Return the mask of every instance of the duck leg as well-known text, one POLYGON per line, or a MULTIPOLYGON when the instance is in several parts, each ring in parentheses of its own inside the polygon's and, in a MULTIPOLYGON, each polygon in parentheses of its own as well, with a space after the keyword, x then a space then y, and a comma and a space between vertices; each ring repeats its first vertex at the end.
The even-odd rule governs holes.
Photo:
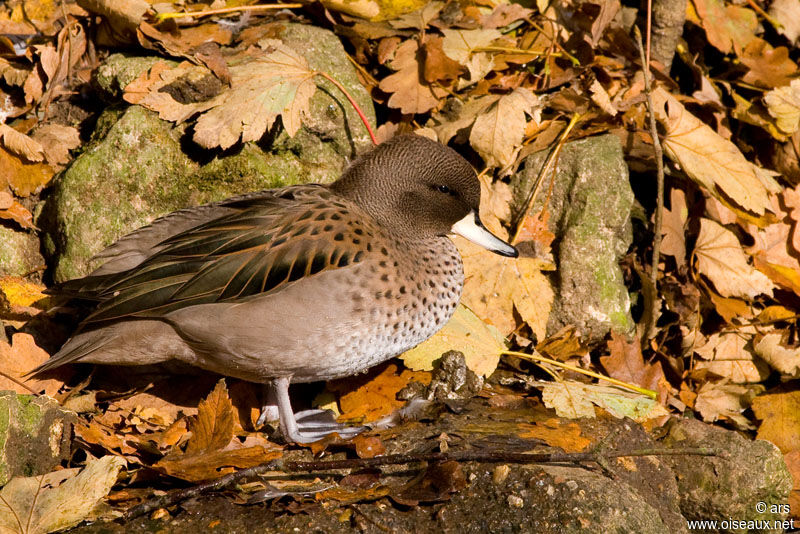
MULTIPOLYGON (((292 409, 288 391, 290 380, 286 377, 273 379, 271 386, 271 394, 267 401, 273 401, 277 406, 277 411, 281 432, 287 441, 298 443, 313 443, 335 432, 345 439, 349 439, 364 431, 367 427, 350 427, 336 422, 332 412, 328 410, 306 410, 295 414, 292 409)), ((259 424, 268 419, 268 414, 273 411, 275 406, 267 405, 262 409, 262 413, 259 419, 259 424)))

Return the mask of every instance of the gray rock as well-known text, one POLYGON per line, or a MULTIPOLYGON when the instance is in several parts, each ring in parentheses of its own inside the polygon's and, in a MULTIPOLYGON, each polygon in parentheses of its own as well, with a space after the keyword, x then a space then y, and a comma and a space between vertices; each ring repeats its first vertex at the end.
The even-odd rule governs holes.
MULTIPOLYGON (((162 215, 181 208, 221 199, 249 191, 307 182, 329 182, 337 178, 350 159, 371 145, 365 128, 344 96, 323 79, 311 102, 311 119, 292 139, 282 131, 268 133, 260 143, 247 143, 224 153, 203 153, 191 142, 187 125, 176 125, 159 119, 156 114, 137 106, 107 109, 99 120, 90 145, 55 181, 50 197, 37 215, 37 225, 44 229, 43 249, 53 268, 54 280, 60 281, 85 275, 94 267, 90 258, 120 237, 162 215)), ((359 82, 354 68, 349 63, 342 45, 333 33, 319 28, 286 23, 272 27, 272 38, 276 30, 285 42, 305 55, 312 68, 325 71, 345 86, 374 125, 374 112, 369 95, 359 82)), ((127 58, 119 54, 110 57, 111 65, 99 70, 103 85, 111 94, 152 64, 152 58, 127 58)))
POLYGON ((20 395, 10 391, 0 391, 0 487, 14 476, 28 477, 44 474, 54 470, 61 461, 70 457, 70 447, 71 429, 74 414, 61 409, 56 401, 45 397, 37 397, 30 395, 20 395))
POLYGON ((39 239, 32 233, 16 229, 0 224, 0 261, 0 276, 23 276, 44 266, 45 261, 40 252, 40 246, 39 239))
MULTIPOLYGON (((568 325, 575 325, 589 342, 598 342, 611 330, 621 333, 631 333, 635 326, 630 311, 630 300, 619 263, 632 241, 630 215, 633 197, 619 139, 611 134, 567 143, 562 149, 548 206, 550 230, 557 236, 553 246, 557 267, 555 278, 556 295, 546 331, 551 334, 568 325)), ((523 206, 529 191, 548 155, 541 151, 528 157, 522 171, 512 181, 516 206, 523 206)), ((544 177, 531 212, 539 212, 548 192, 550 175, 544 177)))
MULTIPOLYGON (((680 505, 684 518, 691 520, 724 520, 735 519, 740 521, 775 520, 785 520, 789 512, 787 501, 793 486, 793 480, 780 451, 775 445, 767 441, 746 439, 737 433, 690 419, 675 419, 664 441, 665 445, 672 448, 687 448, 702 447, 724 451, 724 456, 669 456, 663 458, 675 473, 681 501, 680 505), (764 504, 764 509, 759 509, 759 503, 764 504)), ((747 529, 720 529, 712 532, 746 532, 747 529)), ((782 529, 752 529, 761 532, 782 532, 782 529)))

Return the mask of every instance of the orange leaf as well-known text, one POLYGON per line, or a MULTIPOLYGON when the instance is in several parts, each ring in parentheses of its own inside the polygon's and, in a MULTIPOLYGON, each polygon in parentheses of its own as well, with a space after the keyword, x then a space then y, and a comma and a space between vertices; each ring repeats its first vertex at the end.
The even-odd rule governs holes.
POLYGON ((212 451, 224 448, 232 440, 234 427, 234 410, 225 385, 225 380, 221 379, 208 397, 199 403, 197 415, 191 426, 192 436, 187 445, 186 454, 212 451))

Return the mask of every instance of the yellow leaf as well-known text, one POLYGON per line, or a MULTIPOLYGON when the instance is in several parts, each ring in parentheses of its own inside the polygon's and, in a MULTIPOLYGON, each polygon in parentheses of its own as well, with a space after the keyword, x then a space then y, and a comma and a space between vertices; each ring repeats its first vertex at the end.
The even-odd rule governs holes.
POLYGON ((505 338, 493 327, 485 323, 470 310, 463 305, 459 305, 450 321, 436 334, 421 344, 403 353, 400 357, 408 368, 417 371, 426 371, 433 370, 433 362, 441 357, 443 353, 452 350, 461 351, 464 355, 467 367, 478 375, 485 377, 489 376, 496 368, 502 351, 506 350, 505 338))
POLYGON ((542 398, 546 407, 554 408, 559 416, 568 418, 595 417, 594 405, 603 409, 613 416, 619 418, 629 417, 639 422, 663 416, 668 414, 667 410, 655 400, 648 397, 620 389, 616 387, 567 381, 544 383, 542 390, 542 398))
POLYGON ((764 97, 764 102, 766 103, 769 114, 776 119, 777 128, 786 134, 792 134, 800 128, 800 80, 794 79, 789 86, 780 87, 768 92, 764 97))
POLYGON ((540 104, 538 98, 528 89, 520 87, 516 89, 511 93, 502 97, 486 111, 477 116, 470 133, 470 143, 485 161, 487 166, 495 166, 504 167, 513 163, 514 157, 523 140, 526 123, 526 115, 532 115, 540 104))
POLYGON ((752 408, 755 416, 762 421, 758 429, 757 437, 772 442, 784 453, 800 449, 800 391, 780 391, 759 396, 752 401, 752 408))

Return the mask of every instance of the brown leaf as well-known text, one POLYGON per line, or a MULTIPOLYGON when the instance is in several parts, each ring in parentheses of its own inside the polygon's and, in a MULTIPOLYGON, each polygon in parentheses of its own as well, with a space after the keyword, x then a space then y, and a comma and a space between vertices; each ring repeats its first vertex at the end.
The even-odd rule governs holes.
POLYGON ((756 38, 749 42, 740 57, 741 62, 750 69, 742 78, 744 82, 767 88, 774 88, 788 85, 798 73, 798 66, 789 56, 789 50, 785 47, 772 48, 766 41, 756 38))
POLYGON ((237 468, 242 469, 262 464, 278 458, 283 454, 281 450, 270 450, 260 446, 255 446, 240 449, 203 451, 195 454, 180 454, 168 455, 157 462, 152 468, 169 475, 192 482, 199 482, 214 479, 232 472, 237 468))
POLYGON ((352 439, 356 449, 356 453, 359 458, 371 458, 385 454, 386 451, 382 441, 378 436, 369 436, 361 434, 352 439))
POLYGON ((800 391, 784 388, 780 388, 756 397, 752 403, 752 408, 755 415, 761 422, 758 428, 757 437, 774 443, 784 454, 791 451, 800 450, 800 391))
POLYGON ((41 163, 25 163, 0 147, 0 176, 4 177, 14 192, 19 197, 26 197, 36 192, 51 180, 54 174, 54 169, 48 165, 41 163))
POLYGON ((35 228, 32 221, 33 216, 30 212, 15 200, 13 198, 9 193, 4 192, 0 192, 0 215, 0 219, 7 219, 12 220, 21 226, 22 228, 31 229, 35 228))
POLYGON ((405 369, 398 373, 398 366, 392 363, 369 372, 365 377, 353 377, 329 383, 329 388, 334 391, 345 392, 339 399, 339 403, 342 413, 340 419, 347 420, 354 420, 373 421, 391 413, 403 406, 405 401, 396 400, 396 394, 413 380, 426 384, 430 383, 431 377, 430 373, 424 372, 416 372, 405 369))
POLYGON ((233 437, 234 423, 234 410, 228 394, 224 379, 221 379, 211 393, 198 406, 198 413, 191 425, 192 436, 187 445, 186 454, 217 450, 225 448, 233 437))
POLYGON ((524 423, 519 425, 520 431, 518 435, 522 438, 535 439, 539 439, 551 446, 560 448, 567 452, 582 452, 591 444, 591 440, 581 435, 581 428, 577 423, 558 418, 551 418, 541 423, 530 424, 524 423))
POLYGON ((721 0, 692 0, 710 44, 724 53, 729 53, 733 51, 739 52, 754 38, 758 25, 756 14, 750 9, 733 5, 727 5, 721 0))
MULTIPOLYGON (((43 393, 49 396, 54 396, 64 384, 64 382, 72 373, 71 368, 58 371, 57 378, 25 378, 27 373, 49 359, 50 355, 38 346, 31 335, 22 333, 13 334, 11 345, 5 342, 0 341, 0 371, 12 378, 0 375, 0 390, 9 390, 24 394, 29 394, 33 391, 37 393, 43 393), (25 384, 24 388, 20 383, 25 384)), ((52 373, 46 376, 54 376, 52 373)))
POLYGON ((421 76, 421 69, 418 57, 419 45, 415 39, 408 39, 399 46, 393 59, 390 63, 391 68, 397 71, 383 79, 379 84, 379 88, 386 93, 391 93, 388 103, 390 107, 399 108, 402 113, 407 114, 425 113, 439 105, 439 99, 448 94, 444 89, 425 83, 421 76))
POLYGON ((61 166, 69 162, 70 158, 69 151, 79 147, 81 143, 79 131, 75 127, 58 124, 47 124, 37 128, 32 135, 32 138, 41 144, 43 148, 45 158, 48 164, 61 166))
POLYGON ((505 167, 513 163, 516 152, 521 146, 525 130, 526 120, 526 115, 535 116, 537 108, 541 105, 538 98, 527 88, 517 88, 512 93, 503 96, 495 103, 477 117, 470 132, 470 144, 481 156, 488 166, 505 167))
POLYGON ((664 208, 663 215, 663 224, 662 228, 663 236, 661 252, 664 254, 674 256, 676 263, 680 266, 684 266, 686 259, 685 226, 688 216, 688 209, 686 203, 684 191, 675 188, 670 191, 670 199, 671 209, 664 208))
POLYGON ((44 154, 42 145, 37 141, 5 124, 0 124, 0 137, 6 149, 18 156, 23 157, 31 162, 39 162, 43 160, 44 154))
POLYGON ((693 349, 705 361, 695 361, 695 369, 705 369, 719 376, 727 378, 733 383, 743 384, 762 382, 769 374, 769 369, 761 360, 755 359, 749 344, 753 336, 752 332, 741 329, 737 332, 726 332, 712 334, 704 345, 693 349))
POLYGON ((610 354, 609 356, 600 357, 600 361, 609 376, 625 382, 658 391, 660 382, 666 381, 661 362, 646 364, 641 349, 641 340, 637 337, 629 341, 625 336, 612 331, 611 339, 608 343, 610 354))
POLYGON ((398 491, 391 493, 390 498, 400 504, 413 507, 421 502, 440 502, 449 500, 452 494, 464 488, 467 484, 466 478, 459 463, 455 461, 447 461, 430 465, 421 479, 415 479, 398 491))
POLYGON ((462 68, 460 64, 446 56, 442 49, 442 38, 437 36, 427 35, 424 41, 422 50, 424 59, 423 70, 423 76, 426 83, 433 83, 438 81, 447 82, 457 79, 462 70, 462 68))

